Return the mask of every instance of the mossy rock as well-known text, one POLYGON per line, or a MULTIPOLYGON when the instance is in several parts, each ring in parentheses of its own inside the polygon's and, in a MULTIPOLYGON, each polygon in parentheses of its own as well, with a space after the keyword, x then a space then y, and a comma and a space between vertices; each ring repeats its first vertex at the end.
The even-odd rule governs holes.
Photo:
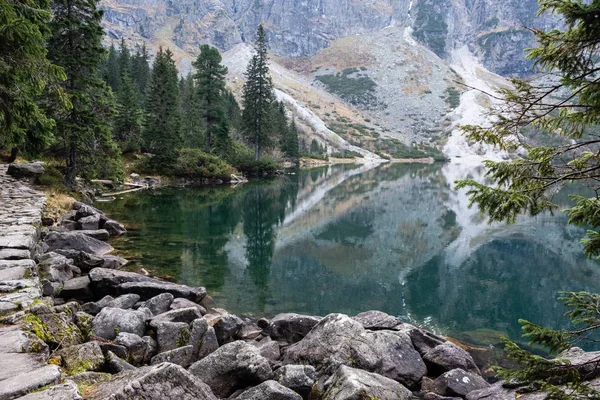
POLYGON ((83 344, 69 347, 57 352, 57 356, 61 357, 64 370, 70 375, 74 375, 89 371, 95 371, 101 368, 105 360, 104 356, 98 342, 94 341, 83 344))

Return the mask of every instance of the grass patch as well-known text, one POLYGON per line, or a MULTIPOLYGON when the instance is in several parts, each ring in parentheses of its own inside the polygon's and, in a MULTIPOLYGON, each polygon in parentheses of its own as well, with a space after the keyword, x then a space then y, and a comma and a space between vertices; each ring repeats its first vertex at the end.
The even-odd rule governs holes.
POLYGON ((366 107, 375 105, 377 101, 375 94, 377 84, 371 78, 364 76, 356 77, 350 76, 360 71, 356 68, 346 68, 341 73, 317 76, 316 79, 325 85, 328 91, 338 96, 349 103, 356 106, 364 106, 366 107))

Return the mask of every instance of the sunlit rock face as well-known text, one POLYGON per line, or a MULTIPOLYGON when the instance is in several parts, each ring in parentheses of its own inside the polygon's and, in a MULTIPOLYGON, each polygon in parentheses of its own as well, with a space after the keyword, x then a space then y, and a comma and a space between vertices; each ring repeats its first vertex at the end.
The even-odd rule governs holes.
POLYGON ((257 25, 261 23, 265 25, 271 49, 280 56, 297 57, 312 56, 328 46, 334 40, 344 37, 376 32, 391 26, 411 26, 417 39, 440 57, 449 58, 453 50, 467 45, 478 55, 488 69, 501 74, 521 74, 530 72, 531 62, 524 59, 523 50, 535 44, 532 35, 525 27, 532 26, 545 28, 556 26, 556 17, 534 18, 538 9, 537 0, 509 0, 500 2, 489 0, 382 0, 355 1, 351 0, 173 0, 104 0, 99 4, 105 11, 105 26, 110 36, 144 39, 165 44, 171 42, 185 51, 194 52, 201 43, 208 43, 227 51, 240 42, 252 42, 257 25))

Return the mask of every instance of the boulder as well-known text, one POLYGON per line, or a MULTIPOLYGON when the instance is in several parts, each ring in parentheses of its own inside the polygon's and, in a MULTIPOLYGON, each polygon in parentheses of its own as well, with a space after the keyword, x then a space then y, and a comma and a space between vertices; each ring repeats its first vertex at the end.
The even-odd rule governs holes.
POLYGON ((104 363, 105 359, 98 342, 94 341, 61 349, 55 354, 61 358, 65 372, 70 375, 74 375, 88 371, 97 371, 104 363))
POLYGON ((91 282, 88 276, 81 276, 83 277, 74 278, 64 282, 62 289, 60 293, 63 298, 68 299, 72 299, 85 300, 89 299, 93 297, 93 293, 91 289, 91 282))
POLYGON ((140 299, 139 295, 133 294, 127 294, 119 296, 110 302, 107 306, 110 307, 125 309, 131 309, 140 299))
POLYGON ((170 309, 174 310, 178 309, 187 308, 197 308, 203 316, 207 313, 206 309, 200 305, 191 301, 187 299, 181 298, 177 298, 172 301, 172 302, 170 306, 170 309))
POLYGON ((140 295, 144 299, 149 299, 162 293, 170 293, 174 295, 174 297, 181 297, 199 303, 206 294, 206 289, 201 287, 195 288, 177 284, 159 281, 148 277, 146 281, 126 282, 118 286, 117 293, 135 293, 140 295))
POLYGON ((214 393, 219 397, 226 398, 239 389, 259 384, 270 379, 272 375, 272 371, 268 360, 261 356, 256 348, 242 341, 237 341, 224 345, 203 359, 193 364, 189 369, 189 371, 211 387, 214 393))
POLYGON ((131 333, 124 332, 120 332, 115 339, 115 344, 125 347, 127 356, 126 357, 127 361, 135 365, 140 365, 144 363, 148 358, 149 348, 147 341, 138 335, 131 333))
POLYGON ((423 359, 428 367, 429 373, 435 376, 454 369, 459 368, 469 372, 472 372, 480 375, 480 372, 471 355, 466 351, 451 342, 446 342, 435 347, 426 353, 423 357, 423 359))
POLYGON ((569 364, 573 366, 578 365, 578 369, 581 375, 585 377, 586 380, 590 380, 595 378, 600 377, 600 368, 598 368, 598 360, 600 360, 600 351, 591 352, 587 352, 578 347, 574 347, 567 350, 558 355, 557 360, 568 360, 569 364))
POLYGON ((114 250, 110 245, 106 243, 88 236, 78 231, 74 231, 70 232, 50 232, 45 238, 44 242, 50 252, 57 249, 82 251, 86 253, 98 256, 101 256, 114 250))
POLYGON ((152 280, 153 279, 137 273, 103 268, 94 268, 89 272, 89 276, 92 283, 92 286, 98 295, 111 295, 116 293, 119 286, 120 285, 127 282, 139 282, 152 280))
POLYGON ((254 340, 258 338, 263 334, 263 330, 257 324, 250 320, 244 320, 242 326, 236 335, 237 338, 243 340, 254 340))
POLYGON ((200 360, 217 350, 219 346, 217 338, 213 327, 210 327, 205 318, 200 318, 193 321, 191 325, 191 334, 189 343, 194 346, 193 353, 193 360, 200 360))
POLYGON ((399 382, 410 388, 416 387, 427 371, 425 364, 413 346, 409 336, 405 333, 392 331, 375 331, 365 330, 361 324, 345 315, 339 314, 330 314, 318 323, 303 340, 287 348, 283 361, 284 364, 309 364, 321 369, 326 369, 332 375, 341 364, 354 367, 379 374, 399 382))
POLYGON ((385 313, 380 311, 368 311, 356 315, 353 319, 361 324, 365 329, 374 330, 393 330, 402 325, 403 323, 396 318, 385 313))
POLYGON ((179 365, 185 368, 189 367, 192 362, 193 352, 193 348, 192 344, 187 346, 181 347, 168 351, 159 353, 151 359, 151 364, 154 365, 162 363, 167 362, 179 365))
POLYGON ((442 344, 446 342, 445 339, 430 332, 421 329, 416 327, 405 324, 405 329, 403 329, 411 338, 413 345, 422 357, 428 352, 437 346, 442 344))
MULTIPOLYGON (((100 225, 100 216, 99 214, 95 214, 89 216, 83 217, 78 220, 79 225, 80 224, 82 231, 94 231, 99 229, 100 225)), ((108 235, 108 233, 106 230, 106 234, 108 235)))
POLYGON ((331 379, 331 383, 322 400, 351 400, 374 399, 390 399, 407 400, 412 397, 412 392, 398 382, 380 375, 342 365, 337 370, 331 379))
POLYGON ((251 344, 258 348, 261 355, 266 358, 271 362, 276 362, 280 360, 281 356, 281 351, 279 342, 273 340, 268 336, 257 342, 251 342, 251 344))
POLYGON ((72 382, 68 382, 68 383, 51 387, 45 390, 39 392, 35 392, 19 398, 19 400, 81 400, 83 399, 80 394, 76 385, 72 382))
POLYGON ((5 400, 14 399, 23 396, 32 391, 43 387, 47 385, 59 383, 61 376, 60 368, 55 365, 45 365, 45 366, 32 370, 28 372, 16 375, 2 381, 0 385, 0 399, 5 400))
POLYGON ((219 345, 222 345, 234 341, 237 337, 237 335, 243 324, 243 322, 238 316, 228 314, 223 316, 217 320, 213 327, 215 331, 219 345))
POLYGON ((78 221, 82 218, 95 215, 103 215, 104 213, 100 210, 88 204, 80 202, 75 202, 73 206, 73 210, 75 210, 74 220, 78 221))
POLYGON ((157 328, 161 323, 166 322, 178 322, 189 324, 193 321, 197 319, 202 318, 202 316, 197 308, 191 307, 193 308, 189 308, 173 310, 158 315, 151 319, 149 323, 151 327, 157 328))
POLYGON ((57 282, 61 283, 69 280, 73 278, 73 272, 69 265, 73 264, 71 260, 61 255, 54 252, 43 254, 39 259, 39 263, 38 265, 41 277, 51 282, 57 282))
POLYGON ((310 332, 312 328, 318 324, 321 319, 320 317, 307 316, 291 313, 286 313, 284 314, 280 314, 271 320, 269 327, 271 337, 276 340, 283 340, 289 343, 295 343, 301 340, 310 332))
POLYGON ((286 365, 275 371, 274 378, 275 381, 299 394, 304 398, 308 398, 313 386, 315 380, 316 372, 315 368, 309 365, 286 365))
POLYGON ((442 396, 453 396, 464 397, 469 393, 473 391, 488 388, 490 385, 480 376, 457 368, 447 372, 436 378, 433 384, 433 392, 442 396))
MULTIPOLYGON (((495 384, 482 389, 474 390, 469 392, 466 396, 466 400, 515 400, 517 396, 514 389, 508 389, 503 387, 503 383, 502 381, 495 384)), ((525 398, 525 396, 520 396, 520 398, 525 398)))
POLYGON ((108 350, 106 357, 106 362, 105 366, 107 371, 114 374, 118 374, 127 371, 131 371, 136 370, 136 368, 123 359, 119 357, 112 352, 108 350))
POLYGON ((164 363, 159 365, 141 368, 134 371, 127 371, 122 373, 110 380, 98 384, 92 388, 86 398, 90 400, 104 400, 109 398, 115 400, 139 399, 150 400, 218 400, 209 387, 199 379, 178 365, 164 363))
POLYGON ((25 320, 31 331, 35 333, 47 343, 56 346, 60 345, 65 347, 77 345, 82 343, 84 339, 83 335, 79 328, 73 323, 73 312, 52 312, 36 315, 30 314, 25 320))
POLYGON ((124 346, 109 342, 101 342, 100 346, 106 358, 109 351, 110 352, 111 352, 118 357, 122 359, 127 359, 128 355, 127 350, 124 346))
POLYGON ((16 178, 33 178, 41 176, 45 173, 45 168, 43 162, 32 162, 23 164, 17 163, 13 163, 8 166, 7 174, 12 176, 16 178))
POLYGON ((108 219, 104 224, 103 227, 108 232, 110 236, 120 236, 126 233, 126 230, 124 226, 116 221, 108 219))
POLYGON ((145 331, 145 315, 138 311, 130 310, 126 310, 110 307, 106 307, 101 310, 94 320, 92 326, 92 334, 99 337, 110 340, 115 339, 118 334, 123 332, 135 334, 139 336, 143 336, 145 331))
POLYGON ((79 311, 75 313, 73 320, 82 333, 84 340, 88 340, 92 328, 92 324, 94 317, 91 315, 82 311, 79 311))
POLYGON ((190 328, 188 324, 183 322, 164 322, 164 321, 155 325, 157 333, 158 353, 168 351, 187 345, 191 336, 190 328))
POLYGON ((17 260, 30 259, 31 257, 31 253, 29 250, 25 249, 0 249, 0 260, 17 260))
MULTIPOLYGON (((108 231, 107 231, 103 229, 89 229, 87 230, 80 230, 79 232, 84 234, 95 239, 103 241, 108 241, 109 237, 108 231)), ((87 217, 90 218, 92 217, 87 217)))
POLYGON ((234 397, 235 400, 302 400, 302 398, 299 394, 275 381, 270 380, 243 392, 239 395, 234 397))
POLYGON ((96 267, 101 267, 105 260, 101 257, 86 253, 86 252, 75 250, 56 249, 55 252, 73 260, 73 265, 79 267, 82 271, 87 272, 96 267))
POLYGON ((128 262, 125 258, 118 256, 110 255, 106 255, 101 258, 103 258, 103 262, 101 266, 102 268, 111 269, 118 269, 127 264, 128 262))
POLYGON ((174 296, 169 293, 162 293, 144 302, 142 306, 148 308, 155 316, 166 312, 170 310, 170 306, 174 300, 174 296))

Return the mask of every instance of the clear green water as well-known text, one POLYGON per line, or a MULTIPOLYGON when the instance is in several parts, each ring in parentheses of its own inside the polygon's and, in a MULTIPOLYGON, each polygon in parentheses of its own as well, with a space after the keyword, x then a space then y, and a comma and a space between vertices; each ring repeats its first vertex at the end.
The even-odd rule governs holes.
MULTIPOLYGON (((469 209, 466 195, 453 190, 453 181, 468 176, 479 176, 481 171, 455 165, 413 165, 389 164, 378 166, 339 166, 297 171, 271 181, 256 182, 236 187, 224 186, 193 189, 163 189, 134 193, 102 206, 110 216, 124 223, 129 231, 126 237, 115 240, 113 245, 132 262, 131 268, 145 268, 187 285, 205 286, 221 307, 238 314, 257 316, 270 316, 280 312, 296 312, 317 315, 340 312, 352 315, 366 310, 377 309, 464 339, 479 343, 491 342, 498 331, 516 339, 520 337, 519 317, 553 327, 564 326, 563 308, 555 299, 559 290, 600 291, 600 265, 582 256, 579 241, 585 230, 566 225, 566 217, 562 214, 520 218, 515 225, 491 225, 475 210, 469 209)), ((568 204, 567 190, 557 197, 560 204, 568 204)))

